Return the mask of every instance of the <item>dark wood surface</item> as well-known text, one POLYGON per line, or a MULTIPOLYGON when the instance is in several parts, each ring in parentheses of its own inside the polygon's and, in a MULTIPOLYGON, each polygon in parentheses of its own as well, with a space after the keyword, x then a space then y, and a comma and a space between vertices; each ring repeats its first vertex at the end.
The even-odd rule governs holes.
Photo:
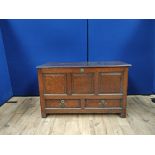
POLYGON ((126 101, 127 94, 128 72, 128 67, 132 65, 124 63, 122 62, 119 61, 115 62, 92 62, 88 64, 84 63, 49 63, 45 65, 38 66, 38 74, 40 94, 40 101, 42 117, 46 117, 47 114, 56 113, 120 113, 120 117, 126 117, 126 113, 127 99, 126 101))
POLYGON ((97 62, 61 62, 63 63, 57 62, 50 62, 36 67, 39 68, 46 68, 61 67, 111 67, 126 66, 130 66, 132 65, 121 61, 101 61, 97 62))

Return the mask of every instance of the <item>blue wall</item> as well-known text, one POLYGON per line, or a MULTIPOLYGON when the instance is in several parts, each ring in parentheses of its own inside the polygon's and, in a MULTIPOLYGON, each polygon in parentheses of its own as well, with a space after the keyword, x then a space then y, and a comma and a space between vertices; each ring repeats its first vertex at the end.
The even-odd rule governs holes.
POLYGON ((36 67, 38 65, 52 61, 56 62, 59 61, 86 61, 87 57, 86 51, 88 50, 86 45, 87 39, 86 31, 87 33, 87 20, 3 20, 2 28, 3 28, 4 41, 8 64, 10 72, 11 79, 13 90, 14 95, 38 95, 38 85, 36 67))
POLYGON ((0 105, 1 105, 9 99, 13 94, 12 95, 12 90, 11 86, 10 77, 9 75, 7 63, 5 55, 4 47, 2 38, 1 27, 0 28, 0 105))
POLYGON ((153 70, 155 67, 152 67, 155 65, 153 55, 155 51, 154 46, 155 42, 154 41, 155 34, 153 33, 154 29, 154 24, 155 20, 89 20, 89 61, 112 60, 119 60, 126 61, 134 66, 130 68, 129 75, 129 94, 149 94, 153 92, 153 70))
POLYGON ((155 19, 154 22, 154 40, 153 38, 154 46, 154 53, 153 57, 154 61, 153 60, 154 64, 154 68, 153 66, 154 72, 154 77, 153 90, 154 95, 155 93, 155 19))
POLYGON ((0 77, 0 91, 4 91, 4 94, 0 96, 0 104, 2 102, 12 95, 11 86, 12 83, 13 95, 38 95, 38 86, 36 66, 51 61, 59 62, 62 61, 87 61, 87 41, 88 43, 88 57, 89 61, 118 60, 125 61, 134 65, 130 68, 129 75, 129 94, 150 94, 154 91, 155 92, 155 26, 155 20, 88 20, 88 30, 87 27, 87 20, 1 20, 2 24, 3 42, 4 40, 6 59, 7 57, 7 64, 5 59, 3 43, 0 37, 0 67, 4 76, 0 77), (11 81, 10 83, 9 74, 10 72, 11 81), (7 67, 8 62, 9 73, 7 67), (6 89, 1 89, 5 86, 6 89), (88 39, 87 36, 87 31, 88 33, 88 39))

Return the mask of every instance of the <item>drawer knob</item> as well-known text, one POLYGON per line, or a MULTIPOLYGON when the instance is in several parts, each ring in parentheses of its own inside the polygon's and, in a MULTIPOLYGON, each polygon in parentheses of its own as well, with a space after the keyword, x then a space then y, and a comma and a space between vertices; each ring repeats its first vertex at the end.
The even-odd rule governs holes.
POLYGON ((64 100, 60 100, 60 107, 63 108, 65 107, 65 101, 64 100))
POLYGON ((84 72, 84 68, 80 68, 80 73, 83 73, 84 72))
POLYGON ((99 105, 102 107, 104 107, 106 104, 105 100, 100 100, 99 105))

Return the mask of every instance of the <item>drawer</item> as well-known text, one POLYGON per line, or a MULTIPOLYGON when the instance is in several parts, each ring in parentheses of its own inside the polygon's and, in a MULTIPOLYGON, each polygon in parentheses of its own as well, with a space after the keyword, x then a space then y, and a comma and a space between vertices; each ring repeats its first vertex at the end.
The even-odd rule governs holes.
POLYGON ((80 108, 81 107, 80 100, 70 99, 65 100, 63 99, 49 99, 51 100, 46 100, 45 103, 45 107, 48 108, 80 108))
POLYGON ((88 108, 104 108, 108 107, 106 108, 111 107, 121 107, 121 100, 111 99, 94 99, 96 100, 92 99, 93 100, 89 99, 87 100, 86 101, 85 107, 88 108))

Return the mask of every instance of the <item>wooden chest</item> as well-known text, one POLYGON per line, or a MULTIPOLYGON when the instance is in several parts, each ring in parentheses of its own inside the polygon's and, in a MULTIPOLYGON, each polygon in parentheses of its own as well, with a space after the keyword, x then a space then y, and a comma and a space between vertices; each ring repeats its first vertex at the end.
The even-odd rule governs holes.
POLYGON ((89 62, 71 63, 50 63, 43 65, 37 67, 39 84, 40 96, 41 113, 43 118, 47 116, 47 114, 60 113, 118 113, 122 117, 126 117, 127 95, 128 71, 128 67, 132 65, 126 63, 117 61, 117 62, 89 62))

